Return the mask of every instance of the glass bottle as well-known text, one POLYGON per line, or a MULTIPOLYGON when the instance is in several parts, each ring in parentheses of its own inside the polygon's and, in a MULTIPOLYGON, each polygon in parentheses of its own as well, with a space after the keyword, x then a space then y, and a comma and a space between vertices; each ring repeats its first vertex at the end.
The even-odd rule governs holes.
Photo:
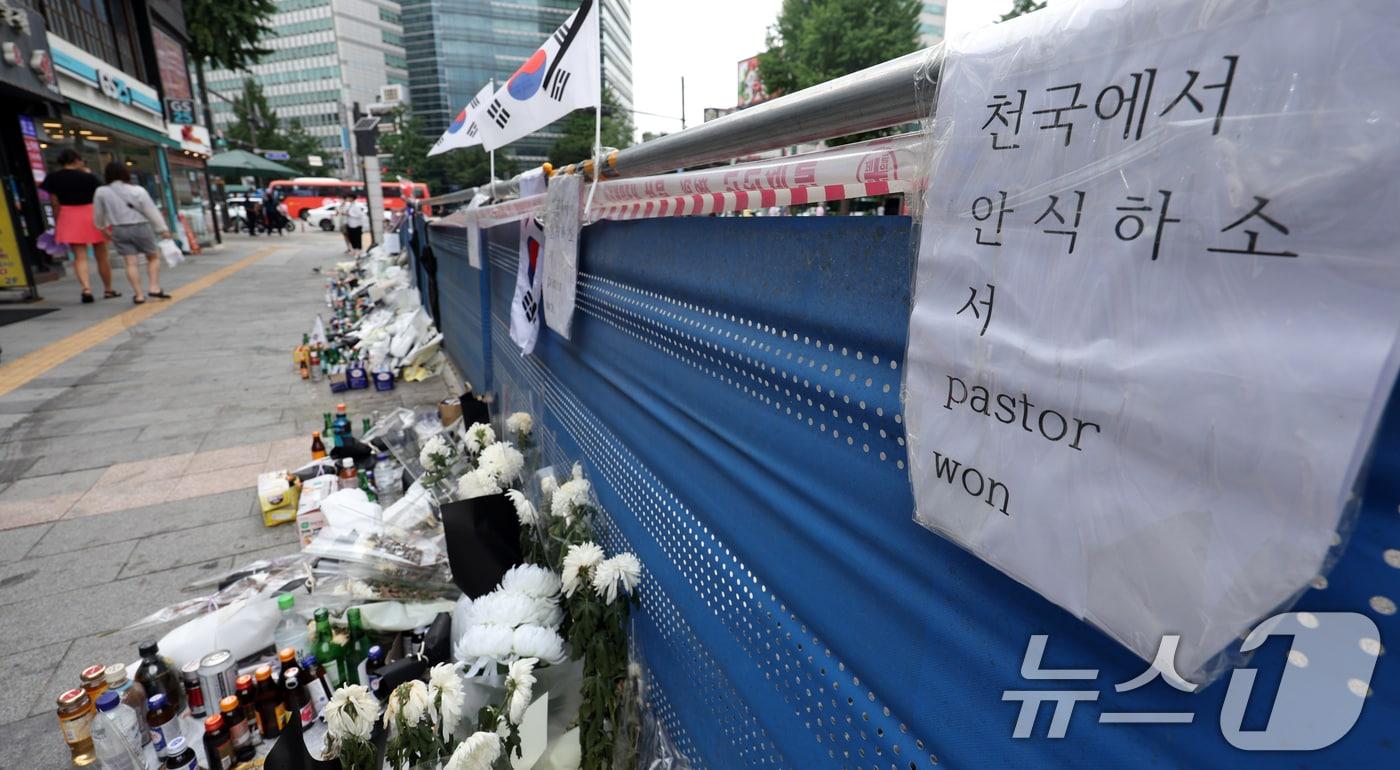
POLYGON ((255 685, 255 702, 256 720, 260 734, 266 739, 272 739, 277 737, 284 722, 284 709, 282 705, 282 697, 275 686, 271 666, 263 665, 256 668, 254 673, 255 685))
POLYGON ((133 682, 128 678, 126 665, 121 664, 111 664, 105 668, 105 675, 109 691, 116 692, 124 703, 132 709, 136 716, 142 746, 148 745, 150 741, 149 729, 146 720, 146 703, 147 697, 143 687, 138 683, 133 682))
POLYGON ((168 770, 199 770, 196 755, 192 748, 188 745, 184 737, 177 736, 171 740, 168 754, 164 766, 168 770))
POLYGON ((325 458, 327 454, 325 446, 322 440, 320 432, 313 432, 311 444, 311 457, 313 460, 325 458))
POLYGON ((344 653, 335 643, 333 639, 328 610, 323 607, 315 611, 316 639, 313 649, 315 656, 325 669, 333 690, 337 689, 345 682, 344 667, 344 653))
POLYGON ((158 692, 147 699, 147 720, 155 750, 158 756, 163 757, 168 756, 169 744, 172 739, 182 735, 176 707, 164 693, 158 692))
POLYGON ((358 483, 358 475, 356 471, 354 460, 346 456, 341 462, 341 467, 337 475, 339 479, 338 488, 343 490, 356 488, 358 483))
POLYGON ((223 723, 222 716, 217 714, 207 717, 204 721, 205 732, 203 738, 203 742, 208 770, 231 770, 235 764, 231 739, 223 723))
POLYGON ((369 637, 364 628, 359 607, 351 607, 346 612, 349 640, 346 650, 347 670, 351 677, 351 684, 365 684, 368 680, 366 666, 371 645, 369 637))
POLYGON ((257 721, 253 675, 241 675, 236 678, 236 692, 240 707, 243 712, 244 718, 253 747, 261 745, 263 741, 261 734, 257 727, 257 721))
POLYGON ((289 712, 299 716, 303 728, 310 725, 315 719, 316 715, 305 686, 301 683, 301 674, 300 669, 293 667, 287 671, 282 684, 286 706, 289 712))
POLYGON ((143 687, 148 697, 158 693, 164 693, 177 712, 183 710, 186 706, 183 689, 179 675, 167 659, 159 653, 158 644, 154 641, 145 641, 138 648, 141 659, 136 672, 136 679, 143 687))
POLYGON ((374 489, 370 483, 366 471, 360 470, 357 474, 358 488, 365 494, 369 502, 377 502, 377 495, 374 489))
POLYGON ((73 765, 84 766, 93 764, 97 759, 91 735, 91 725, 95 714, 92 702, 81 688, 75 688, 60 695, 57 700, 57 713, 61 731, 69 748, 73 765))
POLYGON ((236 759, 240 762, 250 761, 256 755, 253 747, 248 725, 237 695, 231 695, 222 699, 219 704, 221 715, 230 735, 236 759))
POLYGON ((315 712, 320 715, 329 703, 333 693, 332 689, 327 681, 324 669, 315 655, 309 655, 302 661, 302 670, 308 680, 307 687, 315 712))
POLYGON ((81 685, 91 702, 96 704, 98 699, 107 689, 105 666, 99 665, 94 665, 86 668, 80 674, 81 685))
POLYGON ((376 694, 381 677, 380 672, 384 666, 385 652, 379 645, 374 645, 369 648, 365 665, 366 683, 371 692, 376 694))

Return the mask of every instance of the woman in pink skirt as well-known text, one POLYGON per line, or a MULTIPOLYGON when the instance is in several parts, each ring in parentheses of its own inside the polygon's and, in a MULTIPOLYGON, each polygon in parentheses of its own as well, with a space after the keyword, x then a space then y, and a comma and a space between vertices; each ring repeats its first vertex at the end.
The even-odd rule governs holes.
POLYGON ((95 193, 102 183, 94 174, 87 170, 81 157, 73 149, 65 149, 59 156, 60 170, 47 175, 40 187, 56 201, 57 219, 55 241, 69 247, 74 256, 74 271, 82 288, 81 302, 88 303, 94 302, 90 284, 87 260, 88 246, 92 248, 104 288, 104 298, 121 297, 120 292, 112 290, 112 274, 105 235, 95 225, 93 219, 93 202, 95 193))

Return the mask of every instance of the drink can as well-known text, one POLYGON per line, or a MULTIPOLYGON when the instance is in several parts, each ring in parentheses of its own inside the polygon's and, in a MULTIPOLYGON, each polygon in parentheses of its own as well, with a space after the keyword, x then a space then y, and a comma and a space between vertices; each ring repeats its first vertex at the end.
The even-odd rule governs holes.
POLYGON ((200 665, 199 661, 191 661, 182 667, 182 682, 185 689, 187 704, 192 717, 203 717, 207 715, 204 696, 199 674, 200 665))
POLYGON ((199 677, 205 703, 216 704, 225 697, 236 694, 237 663, 229 650, 218 650, 203 657, 199 664, 199 677))

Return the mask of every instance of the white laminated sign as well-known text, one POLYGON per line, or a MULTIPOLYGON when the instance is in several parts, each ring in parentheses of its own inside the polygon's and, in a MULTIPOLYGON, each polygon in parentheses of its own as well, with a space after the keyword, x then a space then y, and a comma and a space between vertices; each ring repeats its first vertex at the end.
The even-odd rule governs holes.
POLYGON ((1314 0, 1080 0, 977 31, 949 50, 941 75, 906 366, 905 413, 917 519, 1152 660, 1163 634, 1181 634, 1176 669, 1190 678, 1209 678, 1213 661, 1261 617, 1290 602, 1326 568, 1396 373, 1400 302, 1400 183, 1400 74, 1392 50, 1400 34, 1400 5, 1376 0, 1317 4, 1314 0))
POLYGON ((580 215, 582 188, 582 177, 574 174, 555 176, 548 186, 545 215, 545 248, 543 290, 544 317, 547 325, 565 339, 570 339, 572 318, 575 309, 579 239, 582 226, 580 215))

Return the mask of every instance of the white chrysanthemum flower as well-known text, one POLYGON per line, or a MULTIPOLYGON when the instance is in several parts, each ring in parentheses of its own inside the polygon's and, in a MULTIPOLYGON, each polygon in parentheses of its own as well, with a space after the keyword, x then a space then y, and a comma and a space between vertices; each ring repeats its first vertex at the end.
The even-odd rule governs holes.
POLYGON ((571 597, 580 586, 582 581, 590 579, 587 572, 604 560, 604 551, 592 541, 577 545, 571 545, 563 560, 563 566, 561 580, 564 595, 571 597))
POLYGON ((630 594, 639 582, 641 573, 641 565, 636 556, 630 553, 623 553, 599 563, 593 572, 592 585, 606 603, 612 603, 617 597, 619 589, 630 594))
POLYGON ((513 504, 517 517, 522 526, 537 526, 540 522, 540 518, 536 509, 522 493, 516 490, 507 490, 506 494, 513 504))
POLYGON ((427 686, 420 680, 412 680, 402 703, 401 708, 405 723, 411 726, 416 725, 429 718, 429 711, 431 703, 427 686))
POLYGON ((558 482, 551 473, 544 476, 541 480, 541 488, 542 494, 546 497, 552 497, 558 488, 558 482))
POLYGON ((502 441, 489 446, 482 451, 478 463, 478 469, 492 476, 500 488, 504 489, 520 479, 524 466, 524 455, 511 445, 502 441))
POLYGON ((501 737, 493 732, 480 731, 468 737, 458 745, 445 766, 445 770, 490 770, 501 753, 501 737))
POLYGON ((510 664, 506 680, 506 687, 508 695, 508 716, 511 724, 519 725, 527 708, 533 699, 533 687, 536 681, 533 671, 539 660, 532 657, 518 660, 510 664))
POLYGON ((527 435, 531 433, 533 428, 533 419, 531 415, 525 412, 517 412, 510 415, 507 419, 506 424, 509 431, 517 435, 527 435))
POLYGON ((493 429, 490 425, 483 423, 474 423, 468 428, 466 446, 468 452, 474 455, 479 454, 487 447, 496 442, 496 437, 493 429))
POLYGON ((551 498, 551 512, 554 517, 571 521, 578 509, 591 503, 591 483, 583 478, 574 478, 559 486, 551 498))
POLYGON ((501 589, 539 598, 554 598, 558 596, 561 586, 561 580, 558 574, 547 568, 530 564, 523 564, 510 568, 501 579, 501 589))
POLYGON ((550 664, 561 664, 566 656, 563 639, 556 630, 532 625, 522 625, 513 632, 512 648, 515 655, 521 658, 535 658, 550 664))
POLYGON ((479 468, 463 474, 459 479, 457 489, 459 497, 463 500, 497 494, 501 491, 493 476, 479 468))
POLYGON ((498 661, 510 657, 513 647, 513 633, 510 627, 495 625, 475 625, 467 630, 462 639, 462 651, 465 660, 474 660, 482 657, 498 661))
POLYGON ((538 600, 525 594, 498 590, 477 599, 473 606, 471 619, 474 624, 501 626, 512 629, 538 614, 536 604, 546 600, 538 600))
POLYGON ((367 741, 371 739, 380 704, 367 687, 360 685, 348 685, 338 689, 323 712, 329 733, 339 742, 352 737, 367 741))
POLYGON ((583 480, 583 469, 581 463, 576 461, 572 466, 571 471, 572 480, 583 480))
POLYGON ((461 721, 465 702, 465 689, 458 673, 457 664, 442 663, 435 666, 430 670, 429 689, 430 700, 436 708, 432 716, 441 729, 444 736, 450 739, 461 721))
POLYGON ((425 468, 431 468, 449 465, 456 454, 455 448, 439 433, 431 437, 423 444, 419 455, 420 464, 425 468))

